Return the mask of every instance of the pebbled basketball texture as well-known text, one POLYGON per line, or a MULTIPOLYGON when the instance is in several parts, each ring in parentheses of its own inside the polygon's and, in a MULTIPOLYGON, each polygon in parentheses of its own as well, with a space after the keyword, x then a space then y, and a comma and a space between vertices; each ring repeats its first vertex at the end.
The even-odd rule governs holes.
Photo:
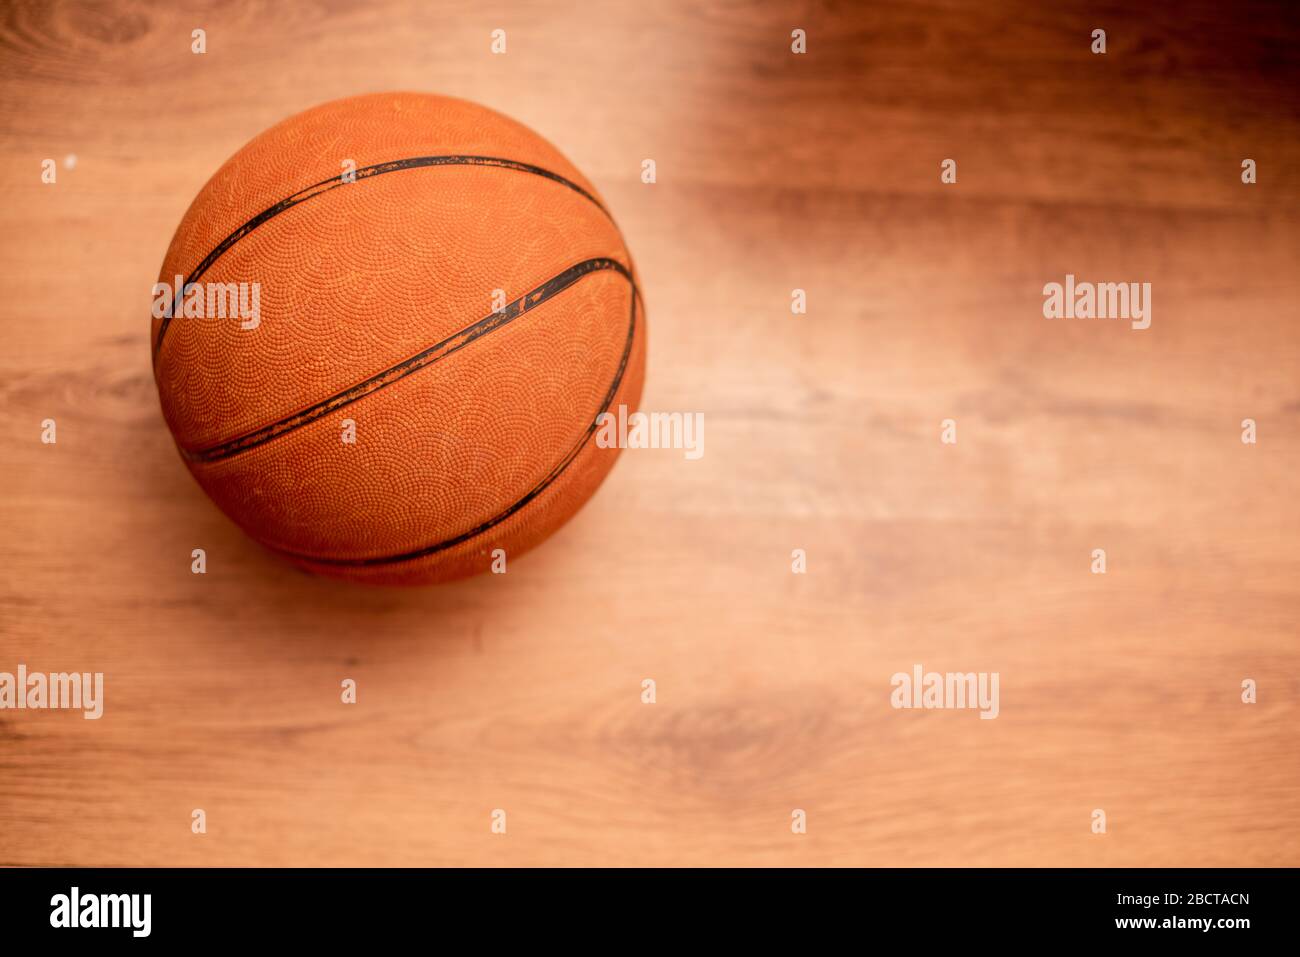
POLYGON ((413 584, 447 580, 489 570, 496 548, 512 559, 549 536, 593 494, 619 451, 596 446, 596 416, 639 401, 644 374, 646 322, 630 256, 608 211, 590 183, 551 144, 510 118, 466 101, 422 94, 382 94, 332 101, 286 120, 252 140, 221 167, 193 201, 166 252, 159 283, 258 283, 260 322, 246 329, 237 318, 156 315, 153 324, 154 371, 164 415, 189 470, 218 506, 256 540, 310 571, 378 583, 413 584), (352 421, 356 442, 344 441, 352 421))

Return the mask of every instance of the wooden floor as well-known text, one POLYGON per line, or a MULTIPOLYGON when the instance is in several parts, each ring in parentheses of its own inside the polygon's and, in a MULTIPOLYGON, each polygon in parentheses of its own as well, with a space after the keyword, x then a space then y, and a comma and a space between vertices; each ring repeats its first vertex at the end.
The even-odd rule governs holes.
POLYGON ((624 3, 594 15, 587 4, 276 3, 14 3, 0 17, 0 242, 4 347, 0 352, 0 670, 104 671, 105 715, 0 710, 0 865, 1300 865, 1300 315, 1300 28, 1285 4, 1186 3, 1138 16, 1127 4, 906 2, 883 4, 624 3), (319 101, 387 88, 441 92, 475 99, 524 121, 561 147, 604 193, 638 259, 651 323, 646 409, 704 412, 706 452, 630 451, 579 517, 507 573, 423 591, 375 590, 308 578, 259 549, 209 503, 180 463, 159 411, 148 359, 150 289, 179 216, 216 166, 263 127, 319 101), (892 709, 890 676, 913 668, 1000 673, 1001 715, 892 709), (1044 318, 1042 287, 1065 279, 1152 282, 1152 324, 1044 318), (208 575, 190 574, 192 548, 208 549, 208 575), (342 679, 359 682, 357 705, 339 703, 342 679), (789 52, 793 28, 808 30, 808 54, 789 52), (1107 54, 1089 52, 1094 27, 1108 30, 1107 54), (790 314, 794 288, 807 290, 808 314, 790 314), (808 551, 807 575, 790 573, 794 548, 808 551), (192 29, 207 30, 207 54, 190 53, 192 29), (1241 184, 1242 159, 1257 161, 1258 184, 1241 184), (1090 573, 1094 548, 1107 550, 1108 574, 1090 573), (957 421, 957 445, 939 442, 943 419, 957 421), (57 184, 40 183, 44 158, 57 160, 57 184), (45 418, 57 420, 57 445, 40 443, 45 418), (1258 444, 1240 441, 1244 418, 1258 422, 1258 444), (507 54, 488 51, 495 28, 506 29, 507 54), (958 183, 939 182, 946 158, 958 161, 958 183), (1258 704, 1241 703, 1243 680, 1258 682, 1258 704), (791 833, 792 810, 807 811, 807 834, 791 833), (206 811, 207 834, 190 833, 193 809, 206 811), (656 160, 658 182, 640 182, 643 159, 656 160), (491 833, 493 809, 507 811, 507 833, 491 833), (657 703, 640 702, 645 678, 657 682, 657 703))

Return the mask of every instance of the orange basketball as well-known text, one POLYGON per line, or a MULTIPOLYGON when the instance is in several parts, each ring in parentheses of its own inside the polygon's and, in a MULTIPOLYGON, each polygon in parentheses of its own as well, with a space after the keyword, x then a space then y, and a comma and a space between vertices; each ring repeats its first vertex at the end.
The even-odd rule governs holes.
POLYGON ((430 95, 382 93, 336 101, 291 117, 252 140, 221 167, 193 201, 170 244, 155 291, 152 339, 154 371, 164 415, 188 468, 217 505, 252 537, 306 569, 334 576, 384 583, 430 583, 488 570, 498 548, 511 558, 536 545, 572 516, 602 482, 619 450, 596 445, 599 413, 637 407, 645 362, 645 319, 632 261, 610 213, 590 183, 548 141, 496 112, 468 102, 430 95))

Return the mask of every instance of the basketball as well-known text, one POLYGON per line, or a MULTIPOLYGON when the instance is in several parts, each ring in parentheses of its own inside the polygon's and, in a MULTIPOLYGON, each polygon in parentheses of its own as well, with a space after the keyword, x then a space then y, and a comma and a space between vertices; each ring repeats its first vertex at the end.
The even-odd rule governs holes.
POLYGON ((170 242, 154 292, 152 364, 164 416, 187 467, 211 499, 253 539, 304 569, 322 574, 383 584, 424 584, 477 574, 540 543, 575 513, 604 480, 618 452, 594 441, 600 414, 637 407, 644 377, 646 320, 632 260, 609 210, 591 183, 550 143, 517 122, 474 103, 434 95, 384 94, 337 100, 289 118, 253 139, 224 164, 198 193, 170 242))

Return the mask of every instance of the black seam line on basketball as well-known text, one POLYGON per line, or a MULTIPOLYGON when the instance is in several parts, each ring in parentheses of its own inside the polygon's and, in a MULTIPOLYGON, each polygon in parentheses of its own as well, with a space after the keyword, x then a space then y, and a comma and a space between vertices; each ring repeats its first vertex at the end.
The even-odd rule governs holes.
MULTIPOLYGON (((270 219, 314 197, 349 183, 339 175, 308 187, 278 202, 250 219, 219 243, 195 268, 191 275, 183 279, 174 297, 171 315, 163 317, 153 351, 153 359, 156 364, 164 337, 183 300, 185 290, 200 279, 218 258, 239 240, 270 219)), ((453 165, 487 166, 509 169, 538 175, 568 187, 591 202, 613 222, 608 211, 592 194, 576 183, 547 169, 535 165, 502 158, 472 155, 448 155, 415 157, 362 167, 355 171, 354 178, 359 181, 387 173, 407 169, 453 165)))
POLYGON ((623 381, 635 337, 638 290, 630 275, 625 274, 631 287, 629 328, 626 341, 617 371, 597 413, 583 434, 562 460, 530 491, 504 511, 467 531, 433 545, 394 555, 361 559, 326 558, 271 548, 286 557, 323 565, 347 567, 362 567, 390 565, 422 558, 466 542, 510 518, 543 493, 569 466, 587 444, 597 427, 600 415, 607 412, 623 381))
POLYGON ((630 272, 618 260, 599 258, 584 261, 565 270, 504 307, 422 351, 324 400, 276 422, 217 445, 195 450, 181 449, 182 457, 197 462, 213 462, 222 460, 263 445, 281 436, 303 427, 429 366, 508 324, 569 288, 585 276, 605 270, 614 270, 630 280, 630 272))

